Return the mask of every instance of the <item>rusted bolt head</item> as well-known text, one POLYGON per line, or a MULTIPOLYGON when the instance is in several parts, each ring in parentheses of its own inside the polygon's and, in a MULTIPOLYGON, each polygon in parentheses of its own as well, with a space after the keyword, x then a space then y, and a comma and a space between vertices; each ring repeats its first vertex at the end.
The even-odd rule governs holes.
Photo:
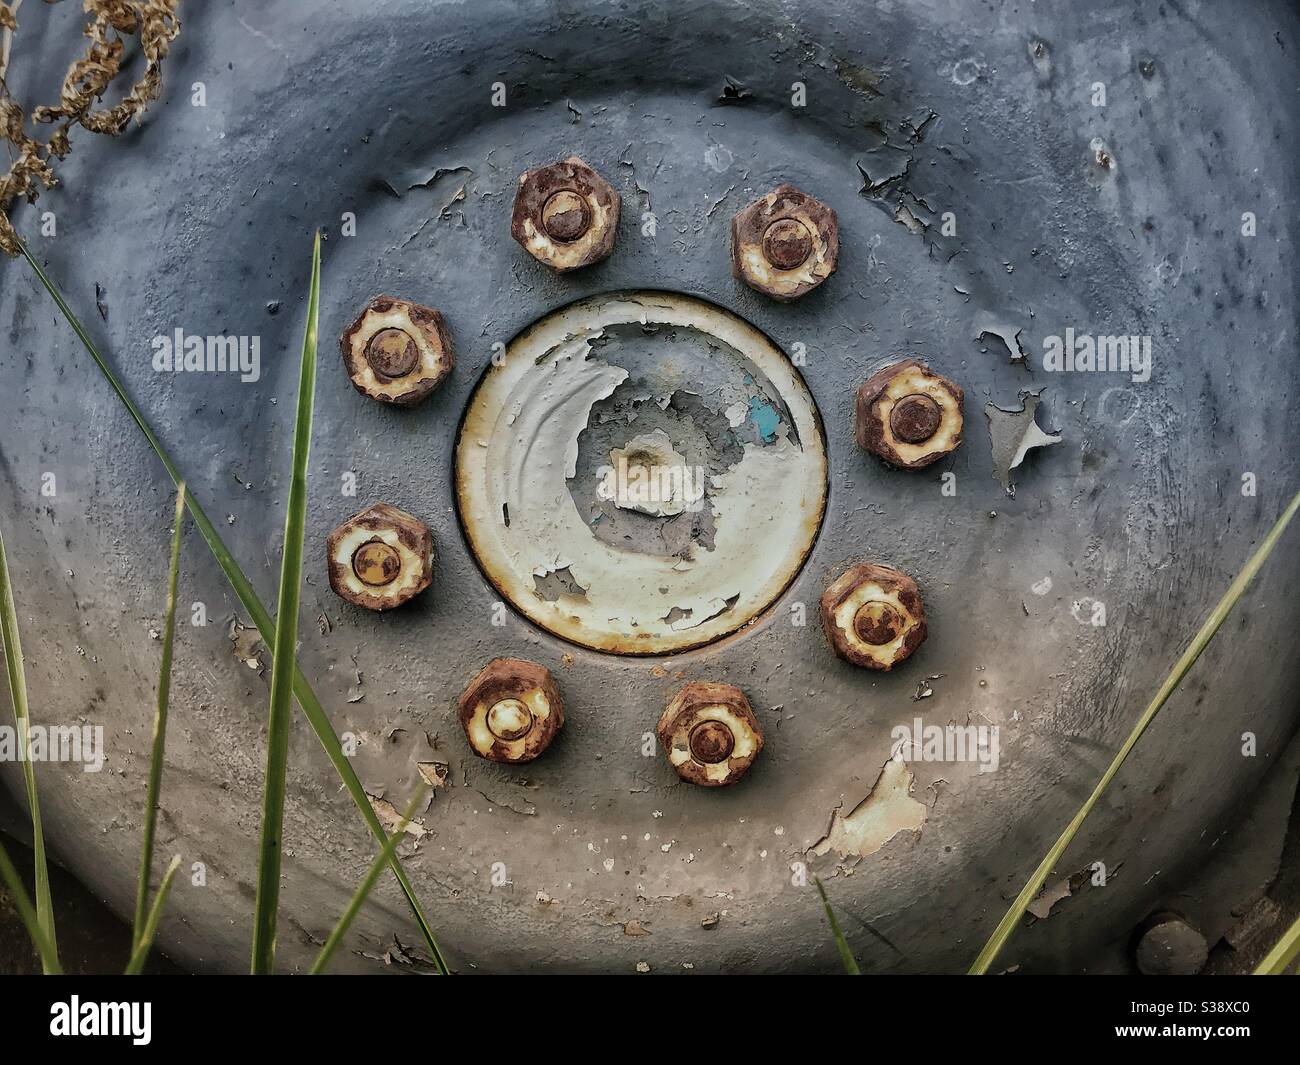
POLYGON ((547 748, 564 723, 563 705, 558 688, 549 670, 538 664, 518 659, 500 658, 492 661, 477 674, 461 695, 458 704, 458 716, 471 747, 479 756, 495 762, 520 763, 534 760, 547 748))
POLYGON ((513 209, 511 228, 513 238, 539 261, 562 273, 604 260, 612 251, 616 237, 620 202, 619 193, 578 157, 572 156, 560 162, 528 171, 521 175, 513 209))
POLYGON ((353 515, 329 534, 326 545, 330 586, 336 594, 356 605, 374 610, 385 610, 404 604, 431 584, 434 549, 432 533, 424 523, 402 510, 384 503, 376 503, 353 515))
POLYGON ((907 360, 887 367, 869 377, 858 390, 855 415, 855 436, 859 447, 902 469, 920 469, 958 448, 962 440, 964 394, 959 386, 915 360, 907 360))
POLYGON ((666 708, 658 723, 657 734, 673 767, 682 779, 695 784, 711 787, 734 783, 745 774, 763 747, 762 733, 748 700, 741 690, 729 684, 694 681, 679 691, 666 708))
POLYGON ((905 574, 885 566, 862 564, 851 568, 830 584, 820 600, 820 614, 825 632, 834 652, 840 657, 858 666, 887 671, 910 656, 927 636, 927 625, 923 602, 915 582, 905 574))
POLYGON ((364 395, 383 402, 407 406, 416 404, 432 393, 453 368, 454 360, 450 337, 441 314, 436 310, 389 296, 376 296, 341 336, 341 351, 345 367, 354 386, 364 395))
POLYGON ((790 185, 782 185, 740 210, 732 219, 732 273, 753 288, 781 301, 793 300, 820 284, 835 270, 838 256, 838 224, 834 210, 790 185))

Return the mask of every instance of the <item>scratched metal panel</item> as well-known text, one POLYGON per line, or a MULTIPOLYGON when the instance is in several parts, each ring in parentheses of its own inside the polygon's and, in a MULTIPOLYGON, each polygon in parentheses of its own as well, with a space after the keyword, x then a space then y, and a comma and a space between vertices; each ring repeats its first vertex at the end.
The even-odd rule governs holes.
MULTIPOLYGON (((325 341, 313 453, 302 662, 338 729, 362 738, 355 762, 368 789, 401 807, 425 760, 449 764, 406 864, 459 970, 833 970, 836 961, 812 890, 792 883, 792 862, 823 875, 866 970, 960 970, 1096 778, 1189 635, 1296 487, 1295 155, 1297 16, 1287 4, 1041 4, 979 11, 960 3, 412 3, 191 5, 160 104, 118 144, 78 137, 60 189, 19 212, 20 227, 108 353, 267 601, 274 595, 311 228, 326 228, 321 332, 334 337, 378 291, 440 308, 457 345, 457 370, 422 407, 391 410, 357 395, 325 341), (455 516, 452 457, 458 422, 494 345, 575 298, 639 288, 670 288, 727 307, 794 352, 826 428, 831 493, 808 564, 769 612, 740 634, 671 658, 620 658, 568 645, 514 615, 493 627, 495 593, 469 553, 455 516), (917 353, 966 389, 966 441, 954 456, 923 472, 893 472, 852 445, 853 389, 876 367, 903 353, 917 353), (782 180, 812 192, 839 212, 840 271, 795 304, 774 304, 729 276, 728 223, 734 211, 782 180), (622 193, 622 224, 613 256, 573 275, 552 276, 510 240, 508 216, 518 173, 578 153, 622 193), (336 600, 324 579, 324 536, 363 503, 383 499, 423 517, 438 542, 434 588, 406 609, 374 616, 336 600), (918 580, 931 622, 928 643, 894 673, 874 676, 834 659, 815 621, 817 597, 835 575, 856 561, 886 562, 918 580), (727 680, 749 693, 768 743, 746 780, 732 789, 693 789, 641 746, 668 698, 687 680, 727 680), (546 756, 521 771, 472 757, 453 715, 461 685, 497 654, 538 660, 554 671, 566 700, 567 728, 546 756), (999 726, 999 769, 918 759, 885 772, 893 728, 915 718, 999 726), (155 373, 151 339, 185 333, 260 337, 261 377, 155 373), (1065 333, 1151 337, 1151 374, 1044 371, 1044 346, 1065 333), (1010 498, 996 478, 985 404, 1011 408, 1042 387, 1039 423, 1063 439, 1029 453, 1010 498), (911 824, 860 860, 811 852, 880 779, 876 837, 911 824), (1029 357, 1019 364, 989 326, 1018 337, 1029 357), (57 238, 38 236, 45 209, 57 212, 57 238)), ((145 777, 171 492, 161 470, 22 264, 0 272, 3 523, 16 572, 35 717, 106 726, 107 770, 40 766, 48 831, 61 858, 121 912, 130 912, 145 777)), ((1200 864, 1297 726, 1295 551, 1283 550, 1143 743, 1061 869, 1065 875, 1102 860, 1113 875, 1016 937, 1003 960, 1033 971, 1113 967, 1131 927, 1200 864), (1258 735, 1258 757, 1239 755, 1245 730, 1258 735)), ((267 681, 234 657, 225 626, 238 606, 192 531, 182 572, 182 603, 204 602, 210 624, 184 627, 178 643, 160 851, 207 865, 207 886, 179 882, 160 939, 186 965, 239 970, 248 955, 267 681)), ((301 717, 293 724, 280 962, 296 969, 311 957, 371 858, 372 842, 301 717)), ((401 895, 385 881, 339 966, 369 971, 396 941, 420 953, 401 895)), ((46 71, 15 70, 20 90, 62 70, 73 13, 63 4, 43 38, 46 71)))

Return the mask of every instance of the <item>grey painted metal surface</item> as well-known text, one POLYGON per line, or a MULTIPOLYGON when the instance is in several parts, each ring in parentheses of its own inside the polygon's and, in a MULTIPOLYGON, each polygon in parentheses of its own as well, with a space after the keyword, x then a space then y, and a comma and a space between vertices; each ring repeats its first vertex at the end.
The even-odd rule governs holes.
MULTIPOLYGON (((195 5, 147 125, 112 144, 80 138, 58 190, 19 214, 19 226, 105 348, 268 601, 274 592, 311 228, 324 226, 323 351, 314 452, 302 664, 340 730, 361 738, 354 762, 369 790, 401 807, 427 761, 449 765, 406 864, 458 969, 785 970, 836 966, 814 893, 792 883, 792 862, 822 873, 866 970, 961 969, 1100 772, 1174 656, 1296 486, 1295 60, 1300 28, 1288 5, 1047 4, 991 11, 961 3, 469 5, 195 5), (493 627, 494 592, 469 554, 455 516, 451 460, 459 418, 493 347, 573 298, 633 288, 671 288, 725 306, 808 360, 802 370, 827 430, 829 509, 807 565, 771 611, 737 636, 667 659, 624 659, 570 646, 514 615, 493 627), (852 390, 873 368, 915 352, 966 389, 967 440, 953 458, 917 474, 890 471, 852 445, 852 390), (729 215, 781 180, 806 188, 840 214, 840 272, 796 304, 772 303, 728 275, 729 215), (457 370, 423 407, 391 410, 356 394, 328 343, 378 291, 440 308, 457 344, 457 370), (619 243, 609 260, 565 277, 550 275, 508 236, 516 175, 573 151, 607 177, 624 197, 619 243), (374 616, 333 598, 324 577, 324 536, 366 501, 383 499, 422 517, 438 541, 434 588, 406 609, 374 616), (930 639, 900 670, 874 676, 834 659, 813 617, 825 583, 856 561, 879 561, 914 575, 926 599, 930 639), (731 789, 692 789, 641 744, 672 692, 696 678, 734 682, 749 694, 769 741, 745 782, 731 789), (497 654, 545 663, 565 692, 567 728, 545 757, 520 771, 473 758, 453 717, 460 687, 497 654), (1000 768, 919 760, 884 774, 895 725, 999 725, 1000 768), (1045 387, 1038 421, 1064 439, 1029 455, 1010 499, 995 479, 984 404, 1017 407, 1020 390, 1045 387), (1043 372, 1044 339, 1066 332, 1151 336, 1152 375, 1043 372), (152 338, 184 333, 260 337, 261 376, 154 372, 152 338), (809 853, 880 778, 905 829, 860 861, 809 853), (1015 365, 989 325, 1020 329, 1028 366, 1015 365), (41 210, 56 211, 57 238, 38 236, 41 210)), ((48 831, 63 859, 123 913, 133 898, 171 493, 157 464, 22 264, 0 271, 3 514, 16 572, 35 717, 106 726, 107 770, 41 766, 48 831)), ((1277 558, 1138 750, 1060 872, 1106 862, 1109 886, 1080 892, 1016 938, 1003 960, 1030 970, 1076 969, 1128 932, 1196 869, 1297 726, 1293 548, 1277 558), (1242 732, 1258 735, 1258 756, 1241 757, 1242 732)), ((160 848, 206 865, 206 887, 180 881, 160 940, 183 963, 228 970, 246 965, 262 766, 266 682, 235 657, 225 628, 237 605, 196 536, 187 536, 182 601, 206 603, 207 627, 184 626, 178 646, 160 848)), ((372 854, 371 840, 302 719, 295 720, 292 750, 280 961, 300 967, 337 916, 372 854)), ((340 964, 365 971, 397 941, 419 955, 400 895, 386 883, 340 964)))

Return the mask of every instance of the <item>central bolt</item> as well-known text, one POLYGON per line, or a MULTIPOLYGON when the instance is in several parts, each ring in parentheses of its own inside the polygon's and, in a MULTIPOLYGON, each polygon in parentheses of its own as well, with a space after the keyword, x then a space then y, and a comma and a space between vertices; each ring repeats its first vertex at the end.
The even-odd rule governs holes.
POLYGON ((419 350, 413 338, 403 330, 391 327, 378 330, 367 343, 365 351, 366 359, 376 374, 387 379, 393 379, 405 376, 415 368, 419 359, 419 350))
POLYGON ((508 698, 495 703, 489 710, 487 716, 487 725, 492 734, 499 739, 509 742, 520 739, 530 731, 533 725, 533 714, 520 699, 508 698))
POLYGON ((871 601, 864 604, 856 613, 854 619, 854 631, 863 642, 873 646, 882 646, 895 640, 903 629, 904 621, 902 614, 891 604, 880 601, 871 601))
POLYGON ((937 430, 942 420, 942 412, 938 404, 929 396, 921 394, 911 394, 900 399, 893 407, 890 414, 890 426, 894 436, 898 439, 911 444, 919 444, 931 438, 937 430))
POLYGON ((763 255, 771 265, 782 270, 793 270, 803 264, 811 254, 813 249, 812 235, 805 224, 795 219, 785 218, 773 222, 765 231, 762 240, 763 255))
POLYGON ((372 540, 360 546, 353 555, 352 560, 353 571, 362 582, 371 587, 379 587, 389 584, 398 577, 401 567, 400 556, 392 546, 379 540, 372 540))
POLYGON ((728 758, 734 748, 735 742, 733 734, 726 725, 718 721, 704 721, 693 727, 689 737, 689 746, 692 757, 697 762, 704 764, 717 764, 728 758))
POLYGON ((551 239, 560 243, 571 243, 583 235, 589 228, 591 221, 591 214, 585 199, 576 192, 569 190, 561 190, 550 196, 543 206, 541 214, 543 228, 551 239))

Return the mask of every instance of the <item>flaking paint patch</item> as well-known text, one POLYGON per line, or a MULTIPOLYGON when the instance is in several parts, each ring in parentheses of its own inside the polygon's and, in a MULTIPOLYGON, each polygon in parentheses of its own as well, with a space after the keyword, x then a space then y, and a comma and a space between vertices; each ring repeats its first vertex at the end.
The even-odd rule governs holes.
POLYGON ((865 857, 878 851, 899 833, 906 831, 920 831, 928 816, 925 804, 911 797, 915 777, 901 758, 891 758, 882 769, 870 792, 845 817, 835 810, 827 835, 812 848, 813 855, 822 856, 833 850, 842 858, 865 857))
POLYGON ((1062 439, 1061 433, 1046 433, 1036 422, 1036 412, 1044 389, 1020 391, 1020 409, 1002 408, 991 402, 984 406, 989 425, 993 455, 993 477, 1001 483, 1008 495, 1014 497, 1017 488, 1010 472, 1019 467, 1030 450, 1060 443, 1062 439))
MULTIPOLYGON (((403 814, 387 799, 367 793, 367 797, 373 810, 386 831, 390 833, 396 832, 402 822, 403 814)), ((417 839, 422 838, 428 834, 422 823, 414 818, 405 825, 405 833, 417 839)))

